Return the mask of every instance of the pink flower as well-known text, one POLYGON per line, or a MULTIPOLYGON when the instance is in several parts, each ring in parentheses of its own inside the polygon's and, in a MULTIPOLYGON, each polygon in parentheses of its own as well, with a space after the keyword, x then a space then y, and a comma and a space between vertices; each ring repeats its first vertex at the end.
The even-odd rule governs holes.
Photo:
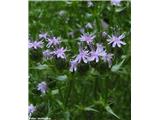
POLYGON ((126 45, 126 43, 121 40, 126 36, 123 34, 119 36, 113 35, 111 36, 113 37, 109 36, 109 39, 106 41, 110 42, 107 44, 112 44, 112 47, 116 47, 116 45, 119 47, 121 47, 121 45, 126 45))
POLYGON ((83 60, 84 63, 87 63, 88 61, 88 51, 86 51, 80 48, 79 51, 79 53, 76 58, 75 61, 79 63, 83 60))
POLYGON ((48 41, 47 47, 50 47, 51 45, 55 45, 55 46, 60 44, 61 40, 60 42, 60 38, 52 37, 53 38, 49 38, 48 41))
POLYGON ((62 46, 62 48, 59 48, 52 53, 55 54, 57 57, 58 58, 66 59, 65 53, 66 49, 65 50, 62 46))
POLYGON ((78 65, 77 61, 73 60, 71 61, 70 62, 70 69, 68 70, 72 71, 70 72, 77 71, 77 65, 78 65))
POLYGON ((83 34, 82 36, 81 34, 80 40, 83 41, 87 42, 87 44, 88 44, 92 43, 95 37, 94 35, 87 34, 83 34))

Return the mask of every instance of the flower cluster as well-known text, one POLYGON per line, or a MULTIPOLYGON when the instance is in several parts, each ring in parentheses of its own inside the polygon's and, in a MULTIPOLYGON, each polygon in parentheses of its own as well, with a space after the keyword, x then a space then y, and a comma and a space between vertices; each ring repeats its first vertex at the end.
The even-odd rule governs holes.
POLYGON ((77 65, 82 62, 85 63, 89 63, 93 61, 95 61, 97 64, 101 58, 104 62, 108 62, 109 66, 110 67, 111 67, 113 54, 111 53, 107 53, 106 49, 105 48, 102 44, 98 43, 97 42, 95 46, 93 42, 94 41, 95 35, 89 34, 87 33, 82 35, 81 34, 80 41, 85 42, 86 42, 86 43, 89 48, 90 49, 84 49, 81 47, 79 48, 79 52, 77 56, 76 55, 75 59, 71 60, 70 63, 70 69, 68 69, 72 72, 77 70, 77 65))
MULTIPOLYGON (((70 66, 69 71, 74 72, 72 71, 77 71, 77 67, 81 62, 86 63, 86 64, 95 61, 97 64, 100 60, 100 59, 105 62, 108 62, 109 67, 111 67, 112 63, 113 54, 112 53, 108 53, 102 43, 96 43, 95 45, 94 39, 97 37, 93 34, 85 33, 83 33, 80 37, 79 39, 81 43, 84 43, 85 46, 82 47, 82 45, 79 48, 79 53, 74 57, 70 61, 70 66), (86 49, 87 48, 89 49, 86 49)), ((47 49, 43 51, 43 54, 44 58, 49 59, 53 58, 54 57, 62 59, 66 59, 66 54, 64 53, 68 50, 60 46, 61 42, 61 41, 59 37, 48 37, 47 33, 44 33, 39 35, 39 38, 47 40, 46 49, 47 47, 47 49)), ((126 36, 123 34, 120 35, 111 35, 113 36, 108 35, 108 39, 106 40, 109 42, 107 43, 112 45, 112 47, 121 47, 122 45, 126 45, 126 43, 121 40, 126 36)), ((43 42, 41 41, 35 41, 33 42, 29 42, 29 48, 37 49, 43 47, 43 42)), ((41 83, 38 88, 42 93, 45 93, 45 90, 43 90, 44 82, 43 84, 41 83)))
MULTIPOLYGON (((54 37, 56 36, 50 37, 49 37, 47 33, 42 33, 40 34, 39 35, 39 39, 41 39, 45 40, 46 43, 47 41, 46 47, 47 49, 43 51, 43 54, 44 58, 49 59, 53 58, 54 57, 63 59, 67 59, 66 58, 65 52, 68 50, 62 47, 60 47, 60 43, 61 43, 60 37, 54 37)), ((29 46, 27 47, 31 48, 36 49, 44 47, 44 43, 45 42, 39 41, 30 42, 30 39, 29 42, 29 46)))

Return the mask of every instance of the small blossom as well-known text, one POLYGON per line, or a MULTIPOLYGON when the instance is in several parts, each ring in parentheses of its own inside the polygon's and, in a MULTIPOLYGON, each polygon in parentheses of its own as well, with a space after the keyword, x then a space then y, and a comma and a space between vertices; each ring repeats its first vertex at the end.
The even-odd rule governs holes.
POLYGON ((70 72, 77 71, 77 67, 78 63, 74 60, 70 61, 70 69, 68 70, 72 71, 70 72))
POLYGON ((87 44, 88 44, 92 43, 95 37, 94 35, 87 34, 83 34, 82 36, 81 34, 80 40, 83 41, 87 42, 87 44))
POLYGON ((39 33, 39 38, 42 39, 42 38, 45 39, 47 38, 47 33, 41 33, 40 35, 39 33))
POLYGON ((116 6, 119 6, 121 1, 123 0, 111 0, 111 3, 116 6))
POLYGON ((30 117, 32 113, 36 111, 36 107, 34 106, 32 105, 34 104, 30 104, 28 107, 28 113, 30 117))
POLYGON ((93 27, 91 23, 88 23, 84 26, 87 28, 93 29, 93 27))
POLYGON ((38 88, 37 89, 43 93, 46 93, 47 87, 47 86, 46 82, 42 82, 38 84, 38 88))
POLYGON ((51 52, 50 50, 47 50, 43 51, 43 56, 48 59, 50 58, 52 53, 51 52))
POLYGON ((75 61, 79 63, 83 60, 84 63, 87 63, 88 61, 88 51, 86 51, 80 48, 79 51, 79 53, 76 58, 75 61))
POLYGON ((33 46, 31 40, 29 40, 28 47, 28 48, 32 48, 33 46))
POLYGON ((83 28, 81 28, 80 31, 82 33, 84 33, 85 29, 83 28))
POLYGON ((97 44, 97 48, 96 51, 93 51, 93 49, 90 53, 90 55, 89 60, 92 61, 96 60, 96 62, 99 62, 99 57, 102 57, 106 55, 106 52, 104 48, 101 44, 97 44))
POLYGON ((57 57, 58 58, 66 59, 65 53, 66 49, 65 50, 62 46, 62 48, 58 48, 57 50, 52 53, 55 54, 57 57))
POLYGON ((43 42, 41 41, 35 41, 33 42, 29 42, 29 46, 27 47, 31 48, 36 49, 44 47, 43 46, 43 42))
POLYGON ((106 32, 102 32, 102 36, 105 37, 107 36, 107 33, 106 32))
POLYGON ((55 46, 60 44, 61 40, 60 42, 59 38, 53 37, 51 38, 49 38, 48 41, 47 47, 50 47, 51 45, 55 45, 55 46))
POLYGON ((110 42, 107 44, 112 44, 112 47, 115 47, 117 45, 119 47, 121 47, 121 45, 126 45, 126 43, 121 40, 126 36, 123 34, 119 36, 112 35, 112 37, 109 36, 109 39, 106 41, 110 42))
POLYGON ((104 60, 105 63, 107 61, 109 65, 109 67, 111 67, 112 63, 113 54, 109 53, 102 57, 103 61, 104 60))

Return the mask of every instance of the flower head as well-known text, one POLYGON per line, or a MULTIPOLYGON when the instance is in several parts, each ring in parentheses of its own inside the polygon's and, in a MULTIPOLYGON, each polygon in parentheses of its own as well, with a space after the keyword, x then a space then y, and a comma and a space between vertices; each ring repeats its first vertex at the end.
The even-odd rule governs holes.
POLYGON ((99 57, 102 57, 106 55, 106 52, 103 46, 101 45, 103 44, 97 44, 97 49, 94 51, 93 49, 90 53, 90 55, 89 60, 92 61, 96 60, 96 62, 99 62, 99 57))
POLYGON ((32 105, 34 104, 30 104, 28 107, 28 113, 30 117, 32 113, 36 111, 36 107, 34 106, 32 105))
POLYGON ((38 88, 37 89, 43 93, 46 93, 47 87, 47 86, 46 82, 42 82, 38 84, 38 88))
POLYGON ((41 41, 35 41, 33 42, 29 42, 29 46, 27 47, 31 48, 36 49, 44 47, 43 46, 43 42, 41 41))
POLYGON ((80 40, 83 41, 87 42, 87 44, 88 44, 92 43, 95 37, 94 35, 87 34, 83 34, 82 36, 81 34, 80 40))
POLYGON ((106 62, 107 61, 109 65, 110 68, 112 64, 112 62, 113 54, 109 53, 102 57, 103 61, 106 62))
POLYGON ((45 39, 47 38, 47 33, 41 33, 40 35, 39 33, 39 38, 42 39, 42 38, 45 39))
POLYGON ((55 46, 60 44, 61 40, 60 42, 60 38, 52 37, 53 38, 49 38, 48 41, 47 47, 50 47, 51 45, 55 45, 55 46))
POLYGON ((119 6, 121 1, 123 0, 111 0, 111 3, 116 6, 119 6))
POLYGON ((73 60, 71 61, 70 62, 70 69, 68 70, 72 71, 70 72, 77 71, 77 65, 78 65, 77 61, 73 60))
POLYGON ((50 50, 46 49, 48 50, 43 51, 43 56, 47 59, 49 59, 50 58, 52 54, 50 50))
POLYGON ((93 29, 93 27, 91 23, 87 23, 85 26, 85 28, 88 28, 93 29))
POLYGON ((87 63, 88 61, 88 51, 84 50, 81 48, 79 49, 79 53, 76 58, 75 61, 79 63, 83 60, 84 63, 87 63))
POLYGON ((52 53, 55 54, 57 57, 58 58, 66 59, 65 53, 66 49, 65 50, 62 46, 62 48, 58 48, 57 50, 52 53))
POLYGON ((126 43, 121 40, 126 36, 123 34, 119 36, 112 35, 112 38, 110 35, 109 38, 107 41, 110 42, 107 44, 112 44, 112 47, 116 47, 114 46, 118 45, 116 46, 121 47, 121 45, 126 45, 126 43))

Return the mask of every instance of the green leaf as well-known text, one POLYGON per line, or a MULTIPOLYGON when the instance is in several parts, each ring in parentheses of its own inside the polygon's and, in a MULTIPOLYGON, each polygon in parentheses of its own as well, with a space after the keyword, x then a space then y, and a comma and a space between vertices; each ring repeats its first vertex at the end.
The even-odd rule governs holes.
POLYGON ((124 10, 126 7, 122 7, 120 8, 116 8, 115 12, 116 10, 116 12, 120 12, 124 10))
POLYGON ((110 106, 106 106, 105 108, 107 112, 108 112, 117 118, 120 119, 119 116, 116 115, 113 111, 110 106))
POLYGON ((37 66, 33 69, 44 70, 42 69, 47 69, 48 67, 49 66, 45 64, 41 65, 43 64, 38 64, 38 66, 37 66))
POLYGON ((70 113, 67 111, 65 112, 64 113, 65 120, 70 120, 70 113))
POLYGON ((52 90, 51 94, 52 92, 52 95, 54 95, 59 93, 59 90, 57 89, 53 90, 52 90))
POLYGON ((62 75, 60 76, 59 76, 55 79, 62 81, 68 80, 67 79, 67 75, 62 75))
POLYGON ((119 64, 116 64, 112 66, 111 71, 114 72, 118 72, 120 69, 125 60, 124 58, 119 64))
POLYGON ((84 108, 85 111, 89 111, 98 112, 96 109, 89 107, 84 108))

